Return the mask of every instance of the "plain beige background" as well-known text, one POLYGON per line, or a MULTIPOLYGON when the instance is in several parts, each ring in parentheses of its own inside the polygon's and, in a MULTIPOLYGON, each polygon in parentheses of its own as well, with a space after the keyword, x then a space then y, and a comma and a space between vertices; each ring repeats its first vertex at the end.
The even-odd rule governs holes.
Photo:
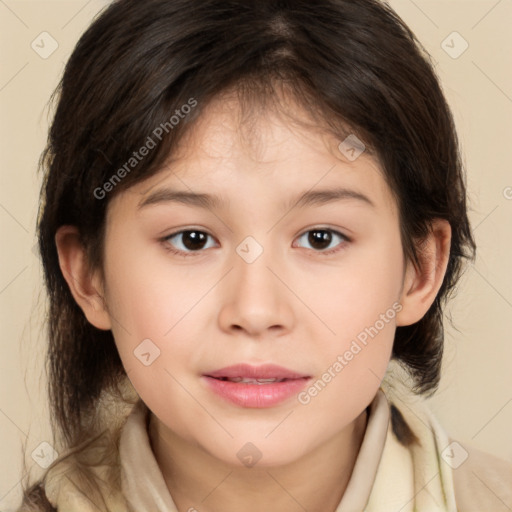
MULTIPOLYGON (((511 0, 396 0, 389 2, 409 25, 434 58, 446 94, 454 113, 467 168, 471 217, 479 250, 476 264, 469 267, 450 310, 458 330, 448 327, 444 373, 440 390, 430 403, 440 422, 452 437, 512 461, 512 273, 510 269, 512 246, 512 67, 511 0)), ((1 351, 0 366, 0 435, 2 451, 0 474, 0 510, 11 510, 19 500, 23 441, 27 443, 27 464, 37 475, 41 470, 29 454, 44 441, 49 441, 42 357, 45 341, 43 326, 44 300, 39 258, 34 252, 39 178, 36 172, 38 157, 44 146, 48 120, 45 105, 58 81, 64 65, 78 38, 90 21, 108 2, 97 0, 26 1, 0 0, 0 107, 1 111, 0 136, 0 225, 1 231, 0 282, 1 351)))

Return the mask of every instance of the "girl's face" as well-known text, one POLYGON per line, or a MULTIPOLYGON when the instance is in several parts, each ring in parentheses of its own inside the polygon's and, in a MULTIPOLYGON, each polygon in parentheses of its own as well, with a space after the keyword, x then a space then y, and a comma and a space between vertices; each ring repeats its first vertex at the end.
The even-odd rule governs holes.
POLYGON ((397 208, 377 162, 358 147, 350 148, 351 137, 344 145, 330 135, 292 125, 270 111, 252 121, 250 130, 242 131, 236 101, 212 102, 180 147, 178 158, 154 177, 117 195, 109 205, 106 230, 104 291, 116 344, 131 382, 163 430, 173 437, 231 465, 241 465, 246 455, 259 458, 259 466, 291 463, 348 430, 375 396, 389 362, 402 294, 404 269, 397 208), (224 383, 206 376, 214 371, 242 363, 257 367, 268 364, 279 365, 305 378, 270 384, 224 383))

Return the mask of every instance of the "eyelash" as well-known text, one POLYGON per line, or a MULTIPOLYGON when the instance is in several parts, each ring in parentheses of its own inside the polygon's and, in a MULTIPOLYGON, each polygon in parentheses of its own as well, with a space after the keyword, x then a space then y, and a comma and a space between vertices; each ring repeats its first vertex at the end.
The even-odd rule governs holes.
MULTIPOLYGON (((181 234, 192 232, 203 233, 211 237, 213 236, 208 233, 198 229, 190 229, 180 230, 164 237, 159 240, 164 246, 165 250, 181 257, 185 257, 196 256, 203 252, 203 250, 191 251, 184 251, 175 249, 169 244, 169 240, 181 234)), ((338 236, 343 239, 334 249, 324 250, 325 251, 310 249, 310 250, 323 256, 327 256, 338 252, 342 250, 346 244, 352 241, 350 238, 338 231, 330 228, 315 227, 302 233, 298 238, 300 238, 306 234, 315 231, 324 231, 338 236)))

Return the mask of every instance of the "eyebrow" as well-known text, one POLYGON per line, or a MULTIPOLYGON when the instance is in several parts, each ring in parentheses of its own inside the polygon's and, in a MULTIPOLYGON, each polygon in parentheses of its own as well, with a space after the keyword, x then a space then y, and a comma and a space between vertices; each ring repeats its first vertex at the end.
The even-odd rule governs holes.
MULTIPOLYGON (((211 210, 215 209, 219 209, 225 205, 226 201, 216 195, 175 190, 167 188, 161 188, 153 192, 139 203, 138 209, 157 204, 174 202, 211 210)), ((367 196, 357 191, 345 188, 333 188, 335 189, 313 190, 309 190, 301 194, 296 198, 291 200, 285 205, 286 209, 303 208, 309 206, 315 206, 339 201, 350 200, 357 200, 375 208, 374 202, 367 196)))

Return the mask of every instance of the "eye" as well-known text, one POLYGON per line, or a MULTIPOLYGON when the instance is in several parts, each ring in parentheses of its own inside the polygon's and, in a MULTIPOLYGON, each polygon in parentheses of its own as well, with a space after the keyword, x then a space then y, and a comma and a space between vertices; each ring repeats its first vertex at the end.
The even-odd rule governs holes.
POLYGON ((350 242, 350 239, 338 231, 326 228, 316 228, 307 231, 300 236, 298 240, 305 239, 311 246, 314 251, 324 254, 329 254, 334 253, 342 249, 346 242, 350 242), (340 240, 339 244, 334 243, 336 239, 340 240))
POLYGON ((161 241, 163 242, 166 249, 181 256, 191 256, 195 252, 199 252, 204 249, 209 248, 206 244, 208 238, 214 239, 208 233, 198 230, 193 229, 189 230, 185 230, 174 233, 165 237, 161 241))
MULTIPOLYGON (((206 249, 216 245, 207 246, 208 238, 214 240, 212 236, 203 231, 194 229, 180 231, 169 235, 161 239, 166 250, 183 257, 192 256, 206 249)), ((299 240, 304 239, 312 246, 312 250, 325 255, 334 253, 342 249, 346 242, 350 242, 350 239, 341 233, 335 230, 327 228, 316 228, 307 231, 300 236, 299 240), (336 239, 338 239, 338 243, 336 245, 336 239)))

